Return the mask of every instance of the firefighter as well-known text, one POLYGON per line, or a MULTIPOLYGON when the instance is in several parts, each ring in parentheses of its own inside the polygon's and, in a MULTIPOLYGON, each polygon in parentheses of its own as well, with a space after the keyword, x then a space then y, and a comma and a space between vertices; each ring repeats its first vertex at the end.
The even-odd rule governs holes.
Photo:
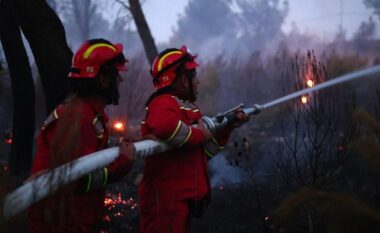
POLYGON ((208 174, 208 161, 220 151, 227 142, 230 132, 249 119, 241 109, 236 110, 237 120, 234 124, 228 125, 225 129, 213 136, 203 125, 201 119, 202 115, 199 108, 194 103, 197 98, 199 81, 196 76, 196 70, 199 65, 195 60, 196 56, 189 51, 185 45, 178 49, 174 48, 164 50, 155 59, 151 68, 151 73, 156 92, 151 95, 146 104, 146 116, 141 126, 142 135, 152 134, 176 148, 170 151, 146 158, 144 166, 143 178, 139 187, 139 202, 141 211, 140 228, 141 233, 169 233, 182 233, 189 232, 191 218, 201 218, 204 208, 210 203, 210 184, 208 174))
MULTIPOLYGON (((109 136, 107 125, 108 117, 104 110, 107 104, 118 104, 119 95, 118 86, 121 79, 120 73, 127 70, 126 63, 127 61, 123 54, 123 45, 115 44, 103 39, 93 39, 84 43, 74 55, 71 71, 68 76, 70 89, 68 98, 55 109, 46 120, 38 136, 36 153, 32 168, 32 175, 36 175, 50 169, 79 158, 90 153, 107 148, 109 136)), ((106 167, 100 168, 89 174, 80 180, 64 187, 55 194, 33 205, 28 211, 29 233, 46 232, 52 233, 61 232, 69 233, 80 232, 100 232, 100 226, 103 216, 105 193, 105 185, 117 181, 124 177, 130 169, 135 158, 135 149, 132 143, 122 141, 119 146, 120 153, 117 159, 106 167)))

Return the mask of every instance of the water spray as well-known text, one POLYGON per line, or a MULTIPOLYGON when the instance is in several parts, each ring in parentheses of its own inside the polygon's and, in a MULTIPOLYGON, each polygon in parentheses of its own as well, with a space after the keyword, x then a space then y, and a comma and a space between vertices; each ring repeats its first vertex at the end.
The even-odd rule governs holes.
POLYGON ((209 130, 214 133, 237 119, 234 114, 235 109, 242 108, 246 115, 253 115, 257 114, 266 109, 284 103, 288 101, 307 94, 333 86, 356 79, 375 74, 380 72, 380 65, 373 67, 358 71, 347 74, 339 77, 316 85, 290 94, 271 101, 263 104, 256 104, 251 107, 245 108, 243 104, 241 104, 224 113, 220 114, 213 118, 207 117, 203 117, 202 119, 209 130))
MULTIPOLYGON (((31 205, 56 192, 61 187, 75 181, 84 176, 99 168, 106 166, 117 158, 119 154, 119 147, 114 147, 90 154, 56 168, 27 182, 6 196, 3 203, 3 217, 7 220, 27 209, 31 205)), ((352 80, 375 74, 380 73, 380 65, 350 73, 328 81, 319 84, 309 88, 298 91, 266 103, 262 104, 256 104, 251 107, 244 108, 243 103, 223 113, 219 114, 214 117, 203 117, 202 119, 206 127, 210 132, 214 133, 236 120, 235 110, 241 108, 248 115, 255 115, 266 109, 286 102, 301 96, 307 94, 352 80)), ((136 156, 140 159, 172 149, 171 146, 165 143, 152 140, 145 140, 133 143, 136 149, 136 156)))

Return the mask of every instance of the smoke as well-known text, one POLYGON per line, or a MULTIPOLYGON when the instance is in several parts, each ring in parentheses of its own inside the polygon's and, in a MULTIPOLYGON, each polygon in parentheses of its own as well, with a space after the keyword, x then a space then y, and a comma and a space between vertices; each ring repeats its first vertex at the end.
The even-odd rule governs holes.
POLYGON ((143 48, 142 44, 137 32, 129 28, 131 17, 128 10, 120 6, 115 6, 115 2, 111 2, 102 0, 85 0, 81 1, 71 0, 64 0, 60 1, 56 0, 49 0, 50 4, 59 16, 63 22, 69 44, 74 52, 85 40, 96 38, 104 38, 115 43, 123 43, 127 57, 138 56, 141 52, 143 48), (109 17, 111 17, 104 12, 109 8, 112 8, 113 16, 111 21, 109 17))
MULTIPOLYGON (((180 17, 169 41, 164 47, 177 47, 185 43, 203 59, 211 60, 223 55, 224 59, 238 58, 244 61, 257 51, 266 56, 271 56, 282 48, 294 52, 305 51, 311 48, 321 53, 325 50, 331 50, 331 44, 344 52, 356 52, 361 49, 368 50, 363 42, 356 47, 351 44, 363 37, 375 39, 377 31, 373 31, 376 24, 372 19, 361 24, 355 33, 353 32, 358 22, 349 11, 356 8, 360 11, 364 4, 356 2, 344 5, 342 12, 342 25, 334 27, 332 23, 328 23, 323 30, 329 30, 329 35, 321 31, 321 23, 317 23, 306 32, 298 28, 297 24, 304 27, 308 20, 293 22, 290 27, 286 25, 291 9, 293 18, 296 10, 298 15, 306 7, 305 12, 310 12, 314 6, 316 11, 328 8, 327 17, 335 17, 339 20, 339 14, 335 12, 339 9, 339 3, 323 3, 319 2, 304 4, 306 3, 289 5, 288 1, 274 0, 267 1, 259 0, 225 0, 221 1, 201 0, 190 0, 184 12, 180 17), (351 43, 348 47, 342 45, 347 42, 351 43), (349 42, 346 36, 349 35, 349 42), (334 30, 336 35, 334 40, 334 30)), ((320 22, 327 20, 322 17, 311 19, 320 22)), ((375 9, 377 6, 369 6, 375 9)))
POLYGON ((262 0, 253 1, 243 0, 229 1, 225 0, 221 1, 203 0, 190 0, 183 16, 178 20, 176 28, 172 37, 169 41, 169 46, 178 46, 178 44, 185 43, 198 52, 201 57, 210 59, 222 54, 228 57, 237 56, 244 58, 248 57, 251 53, 257 50, 272 51, 273 43, 278 43, 283 35, 281 28, 288 11, 288 6, 287 1, 282 2, 284 6, 280 6, 280 0, 272 0, 268 1, 262 0))
POLYGON ((379 18, 380 20, 380 2, 376 0, 364 0, 364 4, 369 8, 373 8, 374 12, 374 14, 376 14, 379 18))
POLYGON ((247 179, 246 174, 238 167, 231 166, 226 158, 224 153, 220 153, 219 155, 210 160, 209 165, 211 176, 211 186, 216 188, 219 184, 220 185, 231 183, 240 183, 247 179))
POLYGON ((354 35, 353 37, 354 49, 357 51, 363 50, 368 52, 371 48, 371 40, 372 42, 375 38, 376 30, 376 25, 372 17, 369 17, 369 18, 368 22, 362 22, 357 31, 354 35))

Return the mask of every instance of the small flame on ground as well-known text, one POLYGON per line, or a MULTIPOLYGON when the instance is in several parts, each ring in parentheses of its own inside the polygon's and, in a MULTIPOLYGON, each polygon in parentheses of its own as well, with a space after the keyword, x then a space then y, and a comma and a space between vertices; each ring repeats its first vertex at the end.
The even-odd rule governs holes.
POLYGON ((314 85, 314 81, 309 79, 308 81, 307 79, 307 86, 309 87, 313 87, 314 85))
POLYGON ((308 98, 306 96, 302 96, 301 98, 301 102, 304 104, 306 104, 308 102, 308 98))

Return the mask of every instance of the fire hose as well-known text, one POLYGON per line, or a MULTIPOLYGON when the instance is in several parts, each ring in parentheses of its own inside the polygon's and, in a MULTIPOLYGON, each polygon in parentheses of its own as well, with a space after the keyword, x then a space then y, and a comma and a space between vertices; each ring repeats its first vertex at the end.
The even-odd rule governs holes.
MULTIPOLYGON (((58 167, 25 183, 5 196, 3 208, 3 216, 6 221, 12 217, 25 210, 31 205, 56 192, 59 188, 80 178, 99 168, 106 166, 117 158, 119 154, 119 147, 113 147, 108 149, 102 150, 82 157, 71 162, 58 167)), ((355 79, 361 78, 372 74, 380 73, 380 65, 350 73, 339 77, 316 85, 312 87, 295 92, 261 105, 257 104, 251 107, 244 108, 243 103, 223 113, 218 114, 214 117, 202 117, 205 126, 211 133, 215 134, 218 130, 223 128, 227 125, 236 120, 235 109, 242 108, 246 115, 254 115, 259 113, 265 109, 288 101, 301 96, 332 86, 355 79)), ((149 140, 144 140, 134 143, 137 158, 144 158, 152 155, 161 153, 173 148, 164 142, 149 140)))

